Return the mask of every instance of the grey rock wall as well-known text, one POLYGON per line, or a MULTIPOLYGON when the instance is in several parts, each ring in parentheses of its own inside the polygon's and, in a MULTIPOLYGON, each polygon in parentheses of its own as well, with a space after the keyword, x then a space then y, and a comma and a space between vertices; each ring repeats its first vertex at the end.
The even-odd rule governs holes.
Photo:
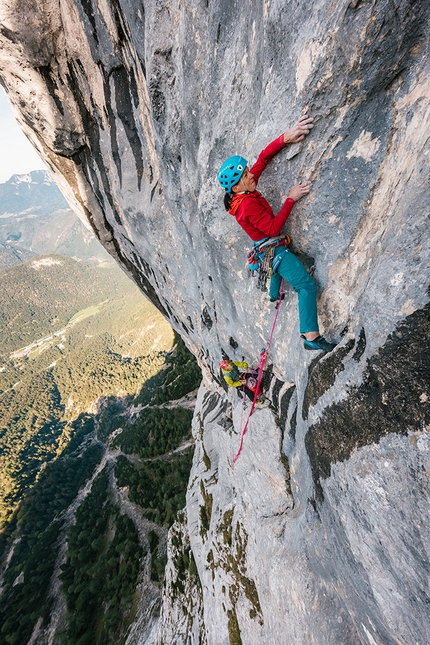
POLYGON ((430 643, 428 503, 430 406, 429 367, 429 32, 429 0, 318 0, 313 3, 269 0, 244 3, 206 0, 130 2, 126 0, 4 0, 0 9, 0 77, 21 125, 50 168, 72 207, 93 229, 96 236, 179 331, 199 360, 205 377, 194 422, 197 447, 188 493, 187 523, 178 528, 191 548, 200 580, 192 597, 192 574, 178 587, 174 568, 179 556, 172 545, 159 637, 166 643, 224 643, 422 645, 430 643), (286 129, 304 112, 313 115, 316 127, 305 141, 280 153, 264 174, 259 187, 277 210, 294 182, 310 178, 313 192, 295 206, 286 227, 297 250, 315 258, 321 328, 341 345, 326 357, 305 352, 299 340, 295 293, 287 291, 271 349, 271 407, 254 412, 238 464, 231 468, 244 415, 236 393, 223 390, 217 366, 223 353, 254 364, 269 335, 275 309, 247 275, 244 258, 248 238, 224 210, 215 172, 226 157, 237 151, 253 161, 262 147, 286 129), (194 620, 178 619, 183 606, 194 620))

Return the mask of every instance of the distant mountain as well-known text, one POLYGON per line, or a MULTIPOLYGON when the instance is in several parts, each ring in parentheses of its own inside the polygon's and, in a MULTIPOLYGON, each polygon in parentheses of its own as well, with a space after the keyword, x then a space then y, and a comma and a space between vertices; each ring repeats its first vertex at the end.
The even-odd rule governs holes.
POLYGON ((37 255, 56 253, 82 260, 106 260, 110 257, 90 231, 87 230, 70 208, 57 186, 47 171, 39 170, 23 175, 14 175, 6 182, 0 185, 0 269, 15 265, 37 255))
POLYGON ((24 262, 29 259, 36 256, 36 254, 26 249, 21 249, 9 244, 0 244, 0 270, 6 268, 11 267, 17 264, 24 262))
POLYGON ((6 182, 0 185, 0 215, 11 214, 17 214, 24 215, 29 212, 36 213, 42 217, 46 215, 49 217, 55 212, 61 210, 70 209, 62 194, 48 172, 44 170, 37 170, 27 174, 19 175, 15 174, 6 182))

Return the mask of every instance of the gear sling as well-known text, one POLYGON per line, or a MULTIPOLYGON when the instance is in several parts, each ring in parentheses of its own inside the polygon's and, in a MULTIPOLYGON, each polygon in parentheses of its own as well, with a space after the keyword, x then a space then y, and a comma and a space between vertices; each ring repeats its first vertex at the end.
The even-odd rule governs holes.
POLYGON ((287 251, 285 247, 281 252, 275 254, 275 249, 281 246, 288 247, 291 242, 290 237, 286 234, 280 236, 262 239, 253 243, 253 248, 247 254, 247 258, 248 266, 253 276, 257 276, 257 288, 263 291, 267 291, 267 283, 276 271, 287 251))

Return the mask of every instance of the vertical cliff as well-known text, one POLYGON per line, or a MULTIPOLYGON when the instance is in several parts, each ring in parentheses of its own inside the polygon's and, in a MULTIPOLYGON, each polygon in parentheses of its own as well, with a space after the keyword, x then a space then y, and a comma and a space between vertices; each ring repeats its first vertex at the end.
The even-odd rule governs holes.
POLYGON ((319 0, 315 3, 268 0, 261 2, 82 0, 4 0, 0 9, 0 77, 22 127, 49 166, 71 205, 104 245, 182 335, 199 360, 205 376, 194 421, 197 448, 188 491, 187 514, 173 531, 159 643, 257 644, 408 644, 429 642, 429 540, 428 536, 429 416, 429 121, 429 1, 397 0, 319 0), (243 256, 249 240, 222 206, 216 172, 224 158, 237 151, 253 161, 262 147, 306 112, 314 117, 316 126, 307 140, 280 153, 261 179, 260 188, 277 210, 295 181, 312 179, 312 193, 295 206, 287 225, 296 249, 315 258, 321 324, 327 337, 341 343, 326 357, 305 352, 299 342, 295 294, 288 290, 272 345, 271 407, 254 413, 241 457, 233 470, 230 466, 243 420, 241 401, 221 387, 217 365, 223 353, 254 363, 270 332, 274 309, 248 276, 243 256))

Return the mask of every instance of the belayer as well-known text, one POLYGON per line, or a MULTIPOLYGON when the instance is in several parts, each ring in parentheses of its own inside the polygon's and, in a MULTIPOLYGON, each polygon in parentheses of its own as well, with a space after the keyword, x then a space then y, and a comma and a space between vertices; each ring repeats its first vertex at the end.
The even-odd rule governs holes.
POLYGON ((305 349, 331 351, 336 345, 327 341, 319 332, 316 297, 317 288, 314 280, 297 257, 286 247, 285 236, 280 236, 281 231, 296 202, 311 191, 311 182, 298 183, 291 188, 287 199, 276 217, 272 209, 261 193, 256 190, 259 178, 271 159, 289 143, 296 143, 304 139, 313 127, 313 119, 305 115, 301 117, 295 125, 267 146, 259 155, 255 164, 249 170, 247 160, 240 156, 232 156, 223 163, 218 173, 218 180, 225 191, 224 204, 226 209, 237 221, 254 243, 250 261, 261 267, 267 265, 271 276, 269 290, 270 300, 274 302, 280 299, 280 287, 283 279, 288 282, 298 294, 298 302, 300 329, 305 349))
MULTIPOLYGON (((248 363, 228 360, 221 360, 220 366, 223 377, 226 382, 230 387, 241 388, 252 402, 255 398, 257 382, 255 371, 249 369, 248 363)), ((260 397, 257 401, 261 401, 261 397, 261 392, 257 392, 257 397, 260 397)))

